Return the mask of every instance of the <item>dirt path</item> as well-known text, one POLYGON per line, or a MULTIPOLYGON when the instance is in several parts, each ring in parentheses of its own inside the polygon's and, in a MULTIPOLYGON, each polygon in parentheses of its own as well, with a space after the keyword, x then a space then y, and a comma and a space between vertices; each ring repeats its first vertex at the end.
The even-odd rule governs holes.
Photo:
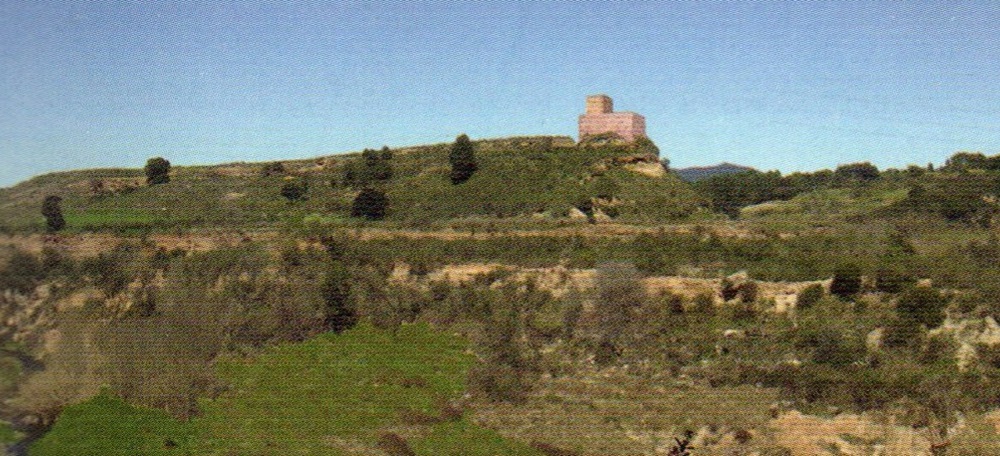
MULTIPOLYGON (((581 225, 533 230, 527 229, 499 230, 458 230, 449 228, 435 231, 429 231, 410 229, 370 228, 344 229, 337 231, 361 240, 398 239, 414 239, 459 240, 468 239, 483 240, 514 237, 558 237, 609 238, 628 238, 643 234, 687 234, 700 232, 725 237, 750 238, 762 236, 747 229, 730 224, 702 225, 690 224, 651 226, 644 226, 613 224, 581 225)), ((137 238, 119 236, 109 233, 82 233, 49 235, 35 234, 25 235, 11 234, 0 236, 0 246, 10 246, 38 254, 45 245, 61 248, 75 256, 91 256, 110 249, 124 240, 137 238)), ((203 230, 179 234, 155 233, 144 237, 156 245, 168 249, 180 248, 190 251, 204 251, 227 245, 237 245, 242 242, 252 241, 268 243, 286 239, 287 234, 277 230, 234 231, 212 230, 203 230)))

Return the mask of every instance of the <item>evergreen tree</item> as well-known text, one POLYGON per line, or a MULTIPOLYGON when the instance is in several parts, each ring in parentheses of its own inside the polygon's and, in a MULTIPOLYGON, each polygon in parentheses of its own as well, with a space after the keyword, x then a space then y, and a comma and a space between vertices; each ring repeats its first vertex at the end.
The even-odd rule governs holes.
POLYGON ((147 179, 147 184, 150 185, 164 184, 169 182, 170 162, 161 157, 155 157, 148 160, 144 168, 147 179))
POLYGON ((61 201, 61 197, 53 195, 49 195, 44 199, 41 211, 43 216, 46 218, 46 224, 49 232, 55 232, 61 230, 65 225, 65 221, 62 214, 60 206, 61 201))
POLYGON ((453 184, 460 184, 468 180, 475 172, 478 168, 474 153, 474 146, 467 135, 462 134, 457 137, 455 142, 452 146, 449 156, 449 161, 452 167, 450 177, 453 184))
POLYGON ((358 319, 357 314, 349 299, 351 290, 351 275, 345 266, 340 261, 334 261, 324 277, 321 287, 322 296, 325 303, 325 320, 327 327, 333 331, 338 332, 351 328, 356 324, 358 319))

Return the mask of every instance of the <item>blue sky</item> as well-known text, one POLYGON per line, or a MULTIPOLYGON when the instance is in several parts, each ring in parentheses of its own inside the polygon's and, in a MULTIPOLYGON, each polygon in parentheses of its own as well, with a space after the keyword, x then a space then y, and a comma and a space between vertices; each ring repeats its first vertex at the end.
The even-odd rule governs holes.
POLYGON ((961 149, 1000 154, 1000 2, 599 2, 354 2, 336 1, 256 2, 89 2, 0 0, 0 187, 49 171, 93 167, 141 167, 150 156, 163 156, 178 165, 311 157, 386 145, 390 147, 450 141, 463 131, 474 138, 543 134, 576 135, 576 120, 589 93, 608 93, 617 107, 646 115, 648 133, 675 167, 706 165, 726 161, 785 172, 831 168, 842 162, 870 161, 883 168, 936 162, 961 149))

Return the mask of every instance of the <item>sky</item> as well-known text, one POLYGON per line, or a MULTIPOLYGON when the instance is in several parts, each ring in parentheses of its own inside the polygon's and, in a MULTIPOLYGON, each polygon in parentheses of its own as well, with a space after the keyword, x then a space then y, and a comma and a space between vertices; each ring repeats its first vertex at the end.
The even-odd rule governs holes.
POLYGON ((376 148, 448 142, 464 132, 474 139, 545 134, 574 136, 588 94, 606 93, 614 99, 616 109, 645 115, 648 134, 673 167, 709 165, 726 161, 784 173, 831 168, 843 163, 870 161, 881 168, 942 162, 955 151, 1000 152, 1000 1, 735 2, 701 1, 356 1, 43 1, 0 0, 0 188, 50 171, 100 167, 141 167, 149 157, 162 156, 179 165, 304 158, 376 148))

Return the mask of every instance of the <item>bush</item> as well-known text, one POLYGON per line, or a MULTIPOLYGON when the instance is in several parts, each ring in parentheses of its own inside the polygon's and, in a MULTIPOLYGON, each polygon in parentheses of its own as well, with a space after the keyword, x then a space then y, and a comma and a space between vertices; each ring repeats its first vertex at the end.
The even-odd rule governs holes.
POLYGON ((812 284, 803 289, 798 295, 796 301, 796 307, 801 310, 805 310, 810 308, 825 296, 825 290, 821 284, 812 284))
POLYGON ((606 176, 602 176, 594 181, 594 193, 597 198, 610 199, 619 194, 620 190, 619 184, 612 178, 606 176))
POLYGON ((171 166, 169 161, 161 157, 155 157, 149 159, 146 164, 144 169, 148 186, 149 185, 165 184, 169 182, 169 174, 171 166))
POLYGON ((944 310, 948 302, 947 298, 937 291, 928 287, 913 287, 901 295, 896 305, 896 310, 899 317, 903 319, 908 319, 931 328, 938 326, 942 323, 945 317, 944 310))
POLYGON ((499 312, 486 321, 478 341, 480 355, 483 362, 471 369, 469 373, 469 387, 471 391, 494 401, 509 401, 516 402, 522 400, 529 387, 527 377, 534 368, 523 354, 519 342, 520 325, 517 312, 508 309, 499 312))
POLYGON ((28 252, 18 249, 13 252, 6 266, 0 273, 0 290, 12 290, 24 294, 33 291, 40 280, 44 277, 45 273, 39 260, 36 256, 28 252))
POLYGON ((912 286, 916 281, 913 277, 906 274, 895 269, 889 268, 880 268, 875 275, 875 286, 876 290, 886 293, 897 293, 901 292, 909 286, 912 286))
MULTIPOLYGON (((659 156, 660 150, 652 140, 645 136, 636 137, 631 146, 637 153, 649 154, 659 156)), ((665 163, 669 164, 669 160, 664 159, 665 163)))
POLYGON ((279 175, 285 173, 285 168, 282 162, 276 161, 264 165, 260 172, 263 177, 267 177, 273 175, 279 175))
POLYGON ((362 217, 371 220, 381 220, 385 218, 388 204, 388 199, 384 191, 370 187, 366 187, 357 195, 352 204, 351 217, 362 217))
POLYGON ((308 191, 308 182, 303 179, 290 179, 283 184, 280 191, 281 195, 290 202, 301 201, 305 199, 308 191))
POLYGON ((859 341, 848 338, 841 331, 830 328, 820 328, 814 334, 814 338, 808 342, 814 350, 812 360, 817 363, 840 367, 849 365, 863 356, 865 352, 865 347, 859 341))
POLYGON ((896 316, 887 323, 884 330, 883 343, 888 347, 898 348, 907 346, 914 347, 918 346, 924 335, 924 329, 915 319, 896 316))
POLYGON ((700 314, 711 315, 715 313, 715 305, 712 293, 706 292, 695 296, 692 303, 693 311, 700 314))
POLYGON ((596 271, 597 305, 597 325, 601 338, 610 341, 614 346, 624 334, 632 320, 632 313, 643 303, 645 296, 639 273, 633 265, 626 263, 605 263, 598 266, 596 271))
POLYGON ((416 456, 416 452, 410 448, 406 440, 401 437, 397 434, 390 432, 384 432, 379 435, 377 444, 378 448, 390 456, 416 456))
POLYGON ((858 293, 861 288, 861 270, 857 265, 851 264, 844 264, 839 266, 835 269, 832 284, 831 282, 830 293, 843 299, 848 298, 858 293))

